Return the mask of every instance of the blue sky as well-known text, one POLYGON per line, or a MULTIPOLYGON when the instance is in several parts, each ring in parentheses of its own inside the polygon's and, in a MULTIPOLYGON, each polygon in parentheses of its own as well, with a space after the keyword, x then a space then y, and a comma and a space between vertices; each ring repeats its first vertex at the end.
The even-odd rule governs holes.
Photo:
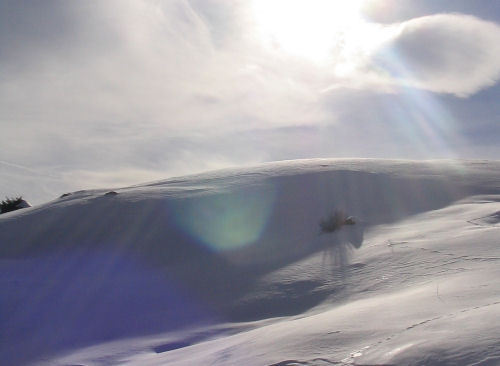
POLYGON ((499 96, 500 92, 500 2, 496 0, 451 1, 367 0, 346 1, 310 0, 113 0, 102 2, 74 1, 0 1, 0 126, 4 137, 0 146, 0 195, 23 194, 35 204, 51 199, 69 190, 118 186, 205 170, 277 160, 320 157, 358 157, 423 159, 440 158, 498 159, 500 152, 499 96))

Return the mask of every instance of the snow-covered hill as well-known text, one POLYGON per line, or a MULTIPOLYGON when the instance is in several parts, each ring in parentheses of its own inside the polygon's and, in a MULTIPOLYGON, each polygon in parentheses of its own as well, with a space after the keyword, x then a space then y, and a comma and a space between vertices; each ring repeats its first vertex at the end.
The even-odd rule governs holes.
POLYGON ((2 364, 93 365, 124 364, 151 365, 316 365, 340 364, 449 365, 495 365, 500 363, 500 287, 498 283, 500 252, 500 161, 437 161, 421 162, 361 159, 351 160, 316 159, 265 164, 254 168, 224 170, 123 188, 73 192, 46 204, 0 215, 0 357, 2 364), (354 216, 357 224, 343 227, 334 233, 321 233, 319 223, 336 209, 354 216))

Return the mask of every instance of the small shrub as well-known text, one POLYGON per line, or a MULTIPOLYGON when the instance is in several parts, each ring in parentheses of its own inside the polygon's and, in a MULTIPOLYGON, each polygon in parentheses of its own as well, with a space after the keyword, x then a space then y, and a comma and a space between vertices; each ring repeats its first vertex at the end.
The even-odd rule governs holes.
POLYGON ((24 207, 20 204, 23 202, 22 196, 18 196, 20 197, 12 198, 6 197, 6 199, 1 201, 0 204, 0 213, 4 213, 17 210, 22 208, 24 207))
POLYGON ((337 210, 327 217, 327 218, 320 221, 319 225, 322 233, 331 233, 339 230, 342 226, 347 225, 354 225, 356 220, 351 216, 347 216, 343 211, 337 210))

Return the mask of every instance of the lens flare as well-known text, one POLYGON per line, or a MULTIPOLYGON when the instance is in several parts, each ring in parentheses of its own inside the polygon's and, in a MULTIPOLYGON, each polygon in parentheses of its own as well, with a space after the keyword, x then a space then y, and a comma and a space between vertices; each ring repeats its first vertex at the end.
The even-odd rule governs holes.
POLYGON ((258 240, 265 228, 273 208, 275 194, 273 186, 265 186, 232 193, 220 194, 203 196, 178 203, 175 209, 176 221, 183 231, 196 238, 215 251, 222 251, 241 248, 258 240))

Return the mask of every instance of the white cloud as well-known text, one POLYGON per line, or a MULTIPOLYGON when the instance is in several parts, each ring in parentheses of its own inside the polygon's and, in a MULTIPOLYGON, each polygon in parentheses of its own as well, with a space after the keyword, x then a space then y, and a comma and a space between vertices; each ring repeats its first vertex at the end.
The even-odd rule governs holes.
POLYGON ((7 55, 0 60, 6 71, 0 92, 5 119, 14 118, 33 123, 59 124, 59 131, 67 126, 82 128, 82 124, 92 125, 97 123, 116 126, 126 121, 134 121, 136 128, 158 126, 174 131, 202 130, 213 127, 234 129, 253 125, 282 125, 292 123, 305 123, 306 117, 301 110, 306 104, 309 118, 315 101, 310 89, 304 82, 298 87, 293 87, 303 75, 307 75, 307 67, 278 56, 271 57, 250 40, 237 35, 222 47, 212 39, 213 27, 185 0, 159 2, 153 1, 110 1, 87 4, 83 2, 56 2, 56 15, 65 19, 54 19, 58 26, 45 25, 44 20, 33 15, 29 28, 46 29, 43 42, 29 31, 11 29, 11 39, 22 33, 17 42, 4 42, 7 55), (295 80, 289 80, 292 70, 295 80))
MULTIPOLYGON (((17 137, 0 144, 0 154, 3 159, 25 165, 70 170, 126 170, 130 167, 140 167, 150 170, 162 169, 182 172, 201 169, 201 165, 192 163, 192 169, 181 169, 172 157, 184 154, 186 150, 170 143, 177 138, 204 142, 216 130, 218 136, 224 132, 293 124, 314 123, 321 115, 321 109, 317 102, 314 86, 309 85, 311 78, 308 65, 289 60, 284 55, 268 55, 237 22, 224 24, 225 37, 221 36, 218 23, 209 23, 206 2, 192 2, 185 0, 159 1, 112 0, 100 2, 50 0, 32 7, 19 2, 0 1, 0 47, 0 126, 4 135, 17 137)), ((239 163, 231 155, 210 154, 218 148, 208 147, 195 158, 203 157, 208 163, 202 166, 208 168, 239 163)), ((239 4, 241 12, 228 1, 218 10, 229 12, 244 24, 244 6, 239 4)))
POLYGON ((389 40, 381 44, 369 60, 371 69, 382 73, 382 82, 394 83, 423 89, 439 93, 448 93, 463 97, 473 94, 496 83, 500 77, 500 27, 494 23, 488 22, 472 16, 457 14, 440 14, 413 19, 402 23, 398 26, 393 26, 394 34, 389 40))

